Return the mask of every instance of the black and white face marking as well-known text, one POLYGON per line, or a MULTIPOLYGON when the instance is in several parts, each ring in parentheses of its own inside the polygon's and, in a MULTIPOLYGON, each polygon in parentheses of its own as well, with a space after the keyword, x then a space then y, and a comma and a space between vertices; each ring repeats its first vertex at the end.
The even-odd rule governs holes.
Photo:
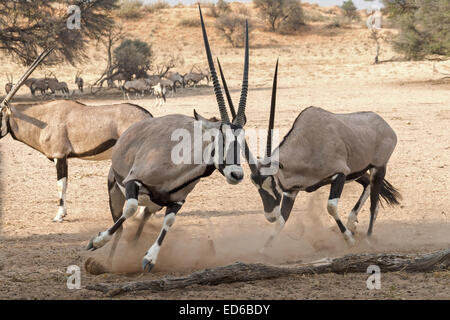
POLYGON ((223 145, 222 144, 223 156, 221 160, 219 155, 219 161, 216 165, 216 167, 226 178, 228 183, 232 184, 236 184, 242 181, 244 176, 243 170, 240 164, 241 137, 245 135, 244 130, 239 126, 232 124, 221 124, 221 133, 223 145))
POLYGON ((275 222, 280 215, 280 204, 282 197, 282 195, 279 189, 273 176, 270 175, 266 176, 258 174, 259 175, 251 175, 251 180, 253 184, 257 187, 263 203, 266 219, 270 222, 275 222))
POLYGON ((241 146, 245 141, 245 133, 242 127, 233 124, 220 122, 210 121, 196 113, 194 113, 195 119, 202 122, 203 130, 210 131, 209 133, 210 137, 214 137, 213 149, 211 150, 212 161, 215 167, 222 175, 226 177, 227 182, 234 185, 242 181, 244 176, 243 170, 241 166, 240 159, 241 146))

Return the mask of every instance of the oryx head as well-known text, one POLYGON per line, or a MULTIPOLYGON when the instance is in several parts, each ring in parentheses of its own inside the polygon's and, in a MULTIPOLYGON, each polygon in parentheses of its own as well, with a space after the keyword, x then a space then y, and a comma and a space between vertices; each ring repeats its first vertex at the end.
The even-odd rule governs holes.
POLYGON ((278 62, 277 60, 273 83, 270 115, 265 158, 261 160, 256 160, 252 155, 246 143, 245 146, 245 154, 251 170, 251 182, 257 187, 263 203, 266 219, 271 222, 274 222, 280 214, 280 203, 282 199, 282 191, 274 174, 278 168, 282 167, 272 152, 272 133, 274 122, 276 98, 278 63, 278 62))
POLYGON ((204 130, 211 130, 219 133, 218 135, 211 134, 219 138, 219 143, 216 143, 213 152, 214 165, 218 169, 220 173, 226 177, 228 183, 232 184, 236 184, 243 180, 244 174, 240 162, 241 145, 243 145, 245 134, 243 128, 246 122, 245 111, 247 98, 248 86, 249 53, 248 26, 246 22, 245 54, 243 79, 238 111, 236 114, 226 83, 219 60, 217 60, 223 85, 232 114, 232 120, 230 120, 225 104, 224 99, 215 68, 202 15, 201 9, 199 5, 200 16, 204 41, 210 72, 219 109, 221 118, 219 122, 210 121, 194 112, 195 118, 200 121, 204 130))
POLYGON ((0 104, 0 139, 9 133, 9 129, 8 121, 11 114, 15 107, 9 105, 9 102, 22 85, 36 68, 54 48, 50 48, 45 51, 38 56, 29 68, 20 79, 12 88, 8 93, 4 99, 0 104))

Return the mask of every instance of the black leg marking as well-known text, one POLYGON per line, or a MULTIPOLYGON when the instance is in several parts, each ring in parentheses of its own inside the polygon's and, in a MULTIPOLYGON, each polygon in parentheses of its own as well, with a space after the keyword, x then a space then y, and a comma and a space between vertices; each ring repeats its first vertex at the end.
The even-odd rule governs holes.
POLYGON ((298 191, 287 193, 286 191, 283 195, 281 207, 281 211, 279 220, 275 222, 275 225, 271 235, 269 237, 266 241, 264 247, 269 247, 272 242, 276 236, 280 233, 288 219, 292 210, 298 191))
MULTIPOLYGON (((90 241, 87 248, 89 250, 94 250, 101 247, 107 243, 111 238, 114 233, 120 228, 127 218, 131 217, 136 211, 138 207, 138 201, 139 185, 134 181, 129 181, 126 185, 126 195, 125 210, 123 210, 123 214, 117 220, 112 227, 105 231, 101 232, 90 241)), ((110 203, 111 205, 111 198, 110 203)), ((113 216, 114 219, 114 213, 113 216)))
POLYGON ((371 204, 370 209, 370 221, 368 231, 366 235, 371 236, 378 211, 379 205, 379 198, 381 189, 383 185, 383 181, 385 176, 386 171, 386 167, 373 168, 373 173, 370 180, 371 181, 370 200, 371 204))
POLYGON ((353 245, 354 241, 350 231, 346 229, 346 228, 341 221, 338 212, 338 202, 343 190, 344 185, 346 180, 346 176, 340 172, 339 174, 335 175, 331 183, 330 193, 328 202, 327 209, 330 215, 332 215, 336 222, 341 232, 349 243, 353 245))
POLYGON ((54 159, 56 167, 57 175, 57 185, 59 197, 59 205, 58 212, 53 221, 62 222, 63 218, 66 214, 65 201, 67 186, 68 167, 67 158, 65 157, 61 159, 54 159))
POLYGON ((357 182, 363 186, 363 190, 358 200, 348 216, 347 227, 352 233, 353 235, 356 231, 356 223, 358 222, 357 217, 358 214, 368 197, 370 190, 370 181, 369 176, 367 173, 362 176, 355 181, 357 182))
POLYGON ((157 239, 147 252, 143 259, 142 264, 143 270, 147 272, 151 271, 156 262, 158 255, 164 239, 169 229, 173 224, 175 220, 176 215, 181 208, 185 201, 179 201, 181 202, 174 203, 168 206, 167 207, 164 220, 163 225, 157 239))

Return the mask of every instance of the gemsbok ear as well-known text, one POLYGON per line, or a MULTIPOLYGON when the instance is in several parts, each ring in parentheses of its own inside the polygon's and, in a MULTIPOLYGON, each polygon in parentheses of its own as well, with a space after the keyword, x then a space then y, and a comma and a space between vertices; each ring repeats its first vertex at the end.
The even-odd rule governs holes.
POLYGON ((195 109, 194 110, 194 117, 196 120, 201 122, 202 126, 202 128, 206 130, 216 128, 214 129, 219 129, 220 127, 221 122, 213 121, 211 121, 197 113, 195 109))

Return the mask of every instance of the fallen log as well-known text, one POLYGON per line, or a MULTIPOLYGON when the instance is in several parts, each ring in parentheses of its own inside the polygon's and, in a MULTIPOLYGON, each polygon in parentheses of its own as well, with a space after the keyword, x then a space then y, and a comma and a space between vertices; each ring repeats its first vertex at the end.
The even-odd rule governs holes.
POLYGON ((154 292, 183 288, 193 285, 216 285, 225 283, 244 282, 277 278, 292 275, 297 275, 331 273, 366 273, 368 266, 377 265, 384 272, 404 271, 409 272, 428 272, 448 269, 450 265, 450 248, 426 254, 419 255, 385 254, 352 254, 336 258, 327 258, 309 263, 282 266, 268 265, 257 263, 248 264, 239 262, 230 265, 202 270, 183 277, 168 277, 156 280, 134 281, 121 284, 102 283, 86 286, 86 289, 100 291, 110 296, 114 296, 122 293, 143 290, 154 292))

